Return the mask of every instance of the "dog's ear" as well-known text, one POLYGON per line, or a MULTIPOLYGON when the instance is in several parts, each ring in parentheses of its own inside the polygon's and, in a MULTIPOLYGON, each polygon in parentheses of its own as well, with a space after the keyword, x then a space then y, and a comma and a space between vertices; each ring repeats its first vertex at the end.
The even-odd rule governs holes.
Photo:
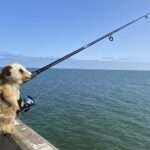
POLYGON ((11 75, 11 71, 12 67, 11 66, 7 66, 3 68, 1 74, 2 72, 2 76, 4 76, 2 77, 9 76, 11 75))

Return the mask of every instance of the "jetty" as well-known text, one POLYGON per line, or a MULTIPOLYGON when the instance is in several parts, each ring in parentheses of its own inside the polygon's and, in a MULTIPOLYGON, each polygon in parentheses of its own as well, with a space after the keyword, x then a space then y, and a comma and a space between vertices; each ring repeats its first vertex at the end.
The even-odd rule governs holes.
POLYGON ((59 150, 54 146, 32 129, 21 121, 19 119, 16 126, 17 130, 15 134, 11 136, 8 136, 0 135, 0 150, 59 150))

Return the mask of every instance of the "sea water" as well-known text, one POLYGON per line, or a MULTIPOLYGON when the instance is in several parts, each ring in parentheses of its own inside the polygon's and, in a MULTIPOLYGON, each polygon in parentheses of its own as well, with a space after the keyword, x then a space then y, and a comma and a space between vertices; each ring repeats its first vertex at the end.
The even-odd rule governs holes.
POLYGON ((23 93, 35 97, 36 103, 32 110, 22 115, 22 119, 29 125, 61 150, 150 150, 150 72, 142 71, 116 71, 94 70, 62 70, 64 69, 57 70, 53 69, 45 72, 32 81, 26 84, 23 88, 23 93))

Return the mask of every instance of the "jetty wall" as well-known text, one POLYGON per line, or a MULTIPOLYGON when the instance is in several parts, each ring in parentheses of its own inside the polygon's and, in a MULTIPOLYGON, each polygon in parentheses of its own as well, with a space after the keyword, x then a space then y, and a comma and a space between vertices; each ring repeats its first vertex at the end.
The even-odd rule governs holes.
POLYGON ((22 122, 21 121, 17 121, 19 123, 16 126, 17 130, 15 134, 11 136, 8 136, 0 135, 0 150, 59 150, 55 147, 45 139, 32 129, 22 122))

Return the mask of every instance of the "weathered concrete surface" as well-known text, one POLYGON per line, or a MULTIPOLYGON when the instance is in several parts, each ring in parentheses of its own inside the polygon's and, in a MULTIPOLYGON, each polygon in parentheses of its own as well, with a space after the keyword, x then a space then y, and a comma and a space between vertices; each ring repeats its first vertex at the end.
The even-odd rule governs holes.
POLYGON ((59 150, 56 148, 46 140, 30 128, 26 125, 24 124, 20 121, 18 121, 17 130, 16 134, 10 137, 8 137, 0 136, 0 150, 59 150))

